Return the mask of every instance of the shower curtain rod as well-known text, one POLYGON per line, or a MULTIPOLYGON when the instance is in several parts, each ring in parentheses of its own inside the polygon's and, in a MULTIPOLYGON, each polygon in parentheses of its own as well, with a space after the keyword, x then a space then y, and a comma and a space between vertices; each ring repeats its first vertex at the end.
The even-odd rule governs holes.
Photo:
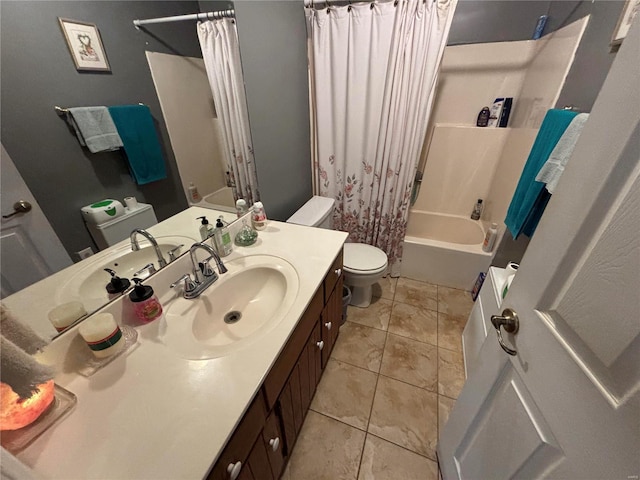
POLYGON ((140 26, 148 24, 170 23, 174 22, 194 20, 209 20, 225 18, 234 18, 235 14, 234 9, 227 9, 229 10, 216 11, 193 14, 173 16, 140 20, 140 19, 133 20, 133 23, 136 29, 140 26))

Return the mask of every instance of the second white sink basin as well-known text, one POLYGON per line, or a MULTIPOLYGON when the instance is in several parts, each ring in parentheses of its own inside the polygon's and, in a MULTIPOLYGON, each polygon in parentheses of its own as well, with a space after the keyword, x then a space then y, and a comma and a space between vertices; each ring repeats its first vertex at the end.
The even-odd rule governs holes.
POLYGON ((197 298, 188 300, 183 298, 178 298, 172 302, 166 312, 167 329, 164 337, 165 343, 181 356, 188 359, 207 359, 223 356, 242 348, 264 335, 279 323, 286 315, 297 296, 299 285, 298 276, 293 266, 282 258, 266 255, 255 255, 240 258, 225 263, 229 271, 223 275, 197 298))
MULTIPOLYGON (((111 251, 108 255, 97 254, 94 260, 90 259, 86 260, 84 268, 62 285, 57 296, 57 300, 60 304, 66 301, 77 300, 81 301, 88 312, 94 311, 109 301, 109 297, 105 287, 111 279, 110 274, 103 269, 108 268, 114 270, 120 278, 131 279, 135 273, 149 263, 153 263, 157 270, 159 266, 157 257, 154 249, 148 241, 140 238, 141 250, 133 252, 129 243, 111 251)), ((175 255, 179 255, 189 250, 190 245, 196 241, 191 238, 183 236, 168 236, 156 238, 165 260, 169 261, 168 251, 180 245, 185 245, 175 255)), ((145 272, 138 277, 143 279, 149 274, 145 272)))

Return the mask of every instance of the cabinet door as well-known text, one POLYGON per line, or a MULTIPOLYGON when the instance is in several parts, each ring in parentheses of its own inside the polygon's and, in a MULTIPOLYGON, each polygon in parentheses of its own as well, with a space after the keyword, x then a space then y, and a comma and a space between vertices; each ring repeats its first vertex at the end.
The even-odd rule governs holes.
POLYGON ((340 275, 336 283, 333 291, 329 297, 322 313, 321 324, 321 333, 324 346, 322 353, 322 368, 324 369, 327 363, 338 335, 342 317, 342 303, 343 275, 340 275))
MULTIPOLYGON (((255 441, 260 435, 266 419, 265 402, 262 393, 258 391, 258 394, 245 414, 207 478, 209 480, 229 480, 233 478, 237 479, 244 478, 242 475, 246 475, 245 470, 249 470, 246 466, 246 461, 249 456, 255 441), (235 478, 228 470, 234 468, 241 473, 235 472, 235 478)), ((247 479, 252 479, 252 476, 248 476, 247 479)))
POLYGON ((282 432, 279 420, 276 412, 272 412, 267 419, 262 435, 263 440, 267 453, 273 477, 275 479, 279 478, 285 463, 284 450, 284 445, 282 432))
MULTIPOLYGON (((257 480, 272 480, 274 479, 265 445, 261 435, 260 435, 254 445, 247 460, 248 466, 252 475, 250 478, 257 480)), ((247 470, 246 468, 242 470, 247 470)))

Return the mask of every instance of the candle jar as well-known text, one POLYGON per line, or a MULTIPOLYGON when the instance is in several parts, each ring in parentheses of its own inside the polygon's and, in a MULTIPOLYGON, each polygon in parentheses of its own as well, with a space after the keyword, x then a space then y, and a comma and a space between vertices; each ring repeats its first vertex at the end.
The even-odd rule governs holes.
POLYGON ((79 327, 79 332, 93 353, 98 358, 105 358, 113 355, 119 352, 123 347, 125 343, 122 338, 122 332, 112 314, 106 313, 99 313, 85 320, 79 327))

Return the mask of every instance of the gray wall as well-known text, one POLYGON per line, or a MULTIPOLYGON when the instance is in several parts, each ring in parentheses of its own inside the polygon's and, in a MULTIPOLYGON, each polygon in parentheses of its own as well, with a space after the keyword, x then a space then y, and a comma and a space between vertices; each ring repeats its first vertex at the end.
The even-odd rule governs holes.
MULTIPOLYGON (((524 1, 510 0, 459 0, 456 9, 452 23, 448 41, 448 45, 526 40, 531 39, 538 17, 547 13, 550 2, 549 0, 528 0, 524 1)), ((551 31, 546 27, 545 32, 551 31)))
POLYGON ((549 15, 544 34, 550 33, 590 14, 590 19, 557 105, 561 107, 568 104, 574 105, 586 112, 590 111, 615 56, 609 45, 612 33, 623 7, 624 0, 593 1, 589 0, 549 0, 527 1, 501 0, 460 0, 455 13, 448 41, 449 45, 506 41, 514 41, 531 39, 539 15, 549 15))
POLYGON ((261 197, 270 219, 285 220, 312 196, 306 42, 306 29, 302 1, 241 1, 234 1, 235 6, 250 121, 261 197))
POLYGON ((162 220, 184 209, 187 205, 145 55, 145 50, 196 56, 201 56, 194 25, 190 22, 148 27, 150 34, 134 29, 132 19, 192 13, 199 11, 197 2, 180 1, 66 2, 1 1, 1 140, 67 250, 72 253, 93 244, 81 218, 80 207, 107 197, 119 199, 132 195, 154 206, 158 219, 162 220), (154 116, 164 149, 168 179, 138 187, 131 179, 123 151, 92 154, 82 147, 53 109, 54 104, 64 107, 96 105, 133 104, 146 103, 154 116), (76 71, 57 20, 58 16, 94 23, 98 26, 111 68, 111 73, 89 73, 76 71))
POLYGON ((555 30, 587 15, 591 15, 588 25, 578 49, 572 66, 560 95, 556 106, 560 108, 566 105, 574 105, 584 112, 590 112, 615 57, 617 49, 612 49, 609 44, 615 27, 622 12, 624 2, 615 0, 590 2, 590 0, 577 1, 555 1, 551 2, 548 25, 550 29, 555 30))

